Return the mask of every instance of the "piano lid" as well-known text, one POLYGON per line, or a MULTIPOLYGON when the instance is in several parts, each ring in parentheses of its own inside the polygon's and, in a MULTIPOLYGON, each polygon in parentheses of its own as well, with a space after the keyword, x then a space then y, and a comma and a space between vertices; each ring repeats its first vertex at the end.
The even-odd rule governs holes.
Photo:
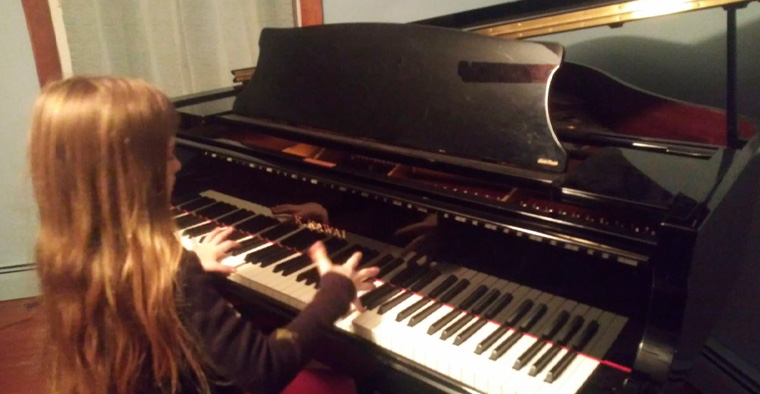
POLYGON ((563 57, 563 48, 557 44, 526 42, 498 39, 460 31, 419 25, 369 24, 346 24, 290 29, 264 29, 260 41, 261 53, 255 74, 238 96, 233 111, 255 123, 259 119, 280 122, 288 133, 300 133, 314 141, 325 142, 377 152, 402 151, 421 160, 494 173, 510 174, 515 168, 560 174, 566 168, 567 154, 555 136, 549 120, 548 107, 548 86, 563 57))

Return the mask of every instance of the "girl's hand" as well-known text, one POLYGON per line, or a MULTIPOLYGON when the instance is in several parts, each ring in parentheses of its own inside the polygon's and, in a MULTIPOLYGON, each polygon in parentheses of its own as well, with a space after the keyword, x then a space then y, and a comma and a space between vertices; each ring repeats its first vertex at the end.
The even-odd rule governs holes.
POLYGON ((228 275, 236 271, 234 267, 228 266, 221 263, 222 260, 230 255, 229 251, 239 246, 238 242, 226 239, 235 229, 231 227, 219 227, 204 235, 193 239, 193 250, 198 256, 203 267, 206 272, 214 272, 228 275))
MULTIPOLYGON (((316 264, 321 277, 329 273, 335 273, 344 276, 352 281, 357 291, 368 291, 375 288, 373 281, 375 277, 379 272, 378 267, 373 267, 362 269, 357 271, 356 269, 362 256, 360 252, 354 253, 343 265, 334 264, 330 259, 322 242, 316 242, 309 250, 309 255, 316 264)), ((364 310, 358 297, 354 299, 353 303, 358 311, 364 310)))

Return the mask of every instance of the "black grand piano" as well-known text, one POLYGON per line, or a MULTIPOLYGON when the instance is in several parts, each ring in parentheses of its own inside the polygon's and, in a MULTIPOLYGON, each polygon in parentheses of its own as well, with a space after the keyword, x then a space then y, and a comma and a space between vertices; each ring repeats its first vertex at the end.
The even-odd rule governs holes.
MULTIPOLYGON (((316 269, 302 252, 318 239, 325 243, 333 260, 341 261, 357 250, 364 252, 362 264, 381 267, 376 290, 360 295, 367 312, 354 312, 336 324, 335 341, 371 358, 380 368, 373 378, 377 392, 544 393, 656 392, 677 390, 700 351, 738 269, 749 234, 760 187, 760 141, 749 122, 739 122, 739 143, 727 148, 724 133, 725 113, 641 92, 588 67, 563 62, 563 47, 552 43, 507 40, 428 24, 348 24, 262 31, 260 60, 246 85, 176 99, 182 119, 176 150, 183 163, 173 202, 184 240, 222 224, 237 228, 233 236, 242 246, 224 262, 238 267, 237 273, 219 282, 222 290, 244 307, 247 302, 288 318, 308 302, 320 284, 316 269)), ((473 14, 438 21, 468 21, 473 14)))

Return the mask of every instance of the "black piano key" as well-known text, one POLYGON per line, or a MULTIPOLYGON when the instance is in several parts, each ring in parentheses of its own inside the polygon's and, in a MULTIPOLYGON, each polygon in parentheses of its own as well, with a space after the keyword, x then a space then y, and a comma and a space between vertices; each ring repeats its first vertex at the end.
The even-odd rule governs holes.
POLYGON ((456 306, 462 310, 469 310, 488 290, 488 286, 482 285, 477 288, 464 300, 460 304, 456 306))
POLYGON ((377 278, 382 280, 386 280, 388 275, 404 263, 404 260, 400 258, 395 258, 390 261, 386 264, 381 267, 379 272, 377 278))
POLYGON ((270 257, 282 252, 283 248, 276 245, 272 245, 249 254, 245 257, 245 261, 250 263, 257 264, 269 258, 270 257))
POLYGON ((184 231, 183 235, 193 238, 202 235, 206 234, 220 226, 218 224, 212 221, 189 229, 184 231))
POLYGON ((547 343, 539 338, 524 352, 516 359, 512 369, 518 370, 529 363, 537 354, 543 347, 547 343))
POLYGON ((458 281, 458 279, 455 275, 451 274, 443 281, 431 291, 428 295, 431 298, 437 298, 446 291, 458 281))
POLYGON ((470 283, 468 279, 462 279, 458 282, 440 297, 440 302, 449 303, 452 299, 458 295, 468 287, 470 283))
POLYGON ((583 351, 584 349, 595 335, 599 328, 599 324, 596 320, 592 320, 589 324, 584 330, 582 334, 571 346, 573 350, 579 351, 583 351))
POLYGON ((184 210, 189 212, 194 211, 212 204, 218 202, 210 198, 204 197, 199 197, 199 198, 180 205, 179 207, 184 210))
POLYGON ((505 319, 504 324, 514 327, 530 310, 534 303, 531 299, 524 300, 512 314, 505 319))
POLYGON ((448 313, 435 322, 429 327, 427 331, 428 335, 432 335, 434 334, 448 324, 455 318, 460 315, 462 311, 458 309, 453 309, 448 313))
POLYGON ((554 366, 547 374, 544 382, 552 383, 557 380, 575 358, 577 353, 573 351, 568 351, 554 366))
MULTIPOLYGON (((403 288, 407 287, 422 277, 427 270, 415 263, 410 262, 406 268, 390 279, 390 281, 382 286, 389 285, 384 291, 378 292, 374 295, 367 297, 367 304, 362 304, 368 309, 373 309, 386 301, 395 295, 401 292, 403 288)), ((368 293, 364 295, 370 295, 368 293)))
POLYGON ((444 341, 456 333, 464 327, 470 321, 476 317, 471 314, 467 313, 458 319, 443 330, 440 338, 444 341))
POLYGON ((480 315, 501 295, 500 291, 496 289, 492 289, 489 293, 484 296, 472 309, 472 313, 476 315, 480 315))
POLYGON ((561 350, 562 346, 558 344, 554 344, 550 349, 541 356, 531 368, 529 372, 529 376, 535 376, 541 372, 561 350))
POLYGON ((270 227, 280 222, 275 219, 262 215, 256 215, 239 223, 235 224, 235 227, 240 230, 246 232, 250 234, 255 234, 262 230, 270 227))
POLYGON ((402 293, 381 305, 376 312, 381 315, 391 310, 403 302, 407 299, 412 296, 412 292, 407 291, 402 293))
POLYGON ((299 228, 298 225, 292 222, 286 222, 278 225, 270 229, 268 229, 260 233, 259 236, 270 240, 276 240, 287 234, 291 233, 299 228))
POLYGON ((238 247, 232 250, 231 253, 233 255, 239 255, 247 252, 253 249, 262 245, 266 244, 268 241, 256 237, 252 237, 238 243, 238 247))
POLYGON ((318 271, 316 267, 315 267, 302 272, 301 272, 297 275, 296 280, 298 282, 305 282, 312 272, 317 273, 318 273, 318 271))
POLYGON ((429 297, 431 298, 423 298, 412 305, 408 307, 399 313, 396 318, 396 321, 401 321, 415 312, 425 305, 430 302, 435 298, 448 289, 457 282, 457 278, 455 275, 451 274, 439 284, 430 292, 429 297))
POLYGON ((188 214, 175 219, 176 226, 181 230, 201 223, 207 221, 208 219, 196 216, 192 214, 188 214))
POLYGON ((480 318, 473 323, 464 330, 456 337, 454 341, 454 345, 458 346, 463 343, 473 335, 484 326, 487 324, 487 319, 480 318))
POLYGON ((533 311, 530 317, 522 322, 518 328, 523 331, 527 331, 533 328, 540 320, 546 313, 548 309, 547 305, 542 303, 535 309, 533 311))
POLYGON ((570 313, 564 310, 562 310, 551 325, 546 328, 540 338, 520 356, 516 360, 512 368, 518 370, 530 362, 543 347, 547 343, 543 340, 550 340, 559 332, 569 319, 570 313))
MULTIPOLYGON (((329 256, 332 261, 337 264, 342 264, 357 251, 361 251, 360 245, 352 245, 347 248, 339 250, 329 256)), ((361 261, 357 267, 357 269, 360 268, 369 263, 370 260, 367 259, 363 256, 361 261)), ((391 256, 387 256, 391 258, 391 256)))
POLYGON ((273 273, 282 272, 282 276, 286 276, 293 272, 305 267, 311 263, 310 259, 308 255, 302 254, 302 255, 282 263, 278 264, 273 268, 273 273))
POLYGON ((562 328, 566 324, 568 320, 570 315, 568 311, 562 310, 551 325, 546 328, 541 336, 542 339, 548 340, 554 337, 562 328))
POLYGON ((441 308, 442 304, 440 302, 436 302, 421 311, 411 318, 407 324, 410 328, 415 326, 424 320, 434 312, 441 308))
POLYGON ((362 256, 362 260, 365 261, 371 261, 380 254, 380 252, 376 250, 369 248, 365 247, 361 247, 362 256))
POLYGON ((206 217, 212 219, 225 215, 234 211, 238 209, 238 208, 232 205, 222 202, 218 202, 211 205, 200 209, 195 212, 196 215, 206 217))
POLYGON ((495 348, 489 358, 492 360, 496 360, 504 354, 523 336, 523 332, 519 331, 515 331, 495 348))
MULTIPOLYGON (((435 323, 428 329, 428 334, 433 334, 448 324, 457 316, 471 308, 475 302, 483 296, 488 290, 487 286, 481 285, 471 293, 461 302, 457 305, 455 305, 455 309, 435 323)), ((447 335, 442 332, 442 339, 446 339, 460 328, 460 327, 447 335)))
POLYGON ((380 295, 385 294, 390 291, 392 291, 397 288, 389 283, 384 283, 384 284, 366 293, 359 298, 362 305, 367 309, 373 309, 369 304, 380 295))
POLYGON ((486 310, 483 316, 488 319, 492 319, 500 313, 510 304, 513 299, 513 295, 510 293, 505 293, 496 303, 486 310))
POLYGON ((441 272, 435 269, 431 269, 426 271, 425 275, 418 281, 412 284, 409 288, 412 292, 418 292, 420 291, 434 281, 437 277, 441 275, 441 272))
POLYGON ((505 326, 500 326, 492 333, 482 341, 476 346, 475 353, 479 355, 489 348, 505 334, 509 331, 509 328, 505 326))
POLYGON ((248 220, 254 217, 256 214, 250 211, 243 209, 234 212, 216 219, 218 222, 229 226, 233 225, 244 220, 248 220))
POLYGON ((172 217, 175 217, 182 214, 185 214, 186 212, 180 209, 175 207, 171 207, 170 209, 170 213, 172 217))
POLYGON ((306 272, 305 284, 307 285, 311 285, 318 286, 320 276, 318 270, 315 268, 306 272))
POLYGON ((297 252, 288 249, 284 249, 276 253, 267 257, 262 259, 260 263, 262 267, 266 268, 279 261, 285 258, 293 255, 297 253, 297 252))
POLYGON ((227 239, 230 240, 236 241, 248 236, 249 235, 245 233, 237 230, 233 230, 235 231, 231 232, 227 239))
POLYGON ((337 251, 345 247, 349 243, 345 240, 337 237, 333 237, 324 241, 323 244, 327 251, 328 255, 337 251))
POLYGON ((432 299, 428 298, 423 298, 401 311, 399 313, 396 317, 396 321, 400 322, 417 311, 418 310, 432 301, 432 299))
POLYGON ((572 320, 568 329, 562 337, 557 342, 561 345, 565 345, 569 343, 582 326, 585 320, 580 315, 576 315, 572 320))
POLYGON ((185 194, 178 196, 174 196, 174 194, 171 198, 171 204, 173 207, 177 207, 183 204, 187 203, 196 199, 200 197, 201 196, 195 193, 191 193, 189 194, 185 194))

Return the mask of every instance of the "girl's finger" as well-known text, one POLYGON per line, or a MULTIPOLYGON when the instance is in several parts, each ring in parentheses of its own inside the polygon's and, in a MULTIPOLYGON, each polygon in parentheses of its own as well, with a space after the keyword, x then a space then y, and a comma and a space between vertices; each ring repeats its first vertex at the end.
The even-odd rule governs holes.
POLYGON ((322 274, 326 273, 331 268, 333 264, 327 255, 326 250, 322 242, 318 241, 313 245, 310 248, 308 253, 312 261, 317 265, 318 271, 322 274))
POLYGON ((231 233, 235 229, 232 227, 219 227, 214 230, 214 235, 210 236, 208 242, 214 244, 218 244, 226 239, 231 233))
POLYGON ((276 215, 276 214, 285 213, 292 213, 295 207, 291 204, 281 204, 283 205, 278 205, 270 208, 271 212, 276 215))
POLYGON ((357 291, 370 291, 375 289, 376 287, 376 285, 372 282, 361 282, 357 287, 357 291))
POLYGON ((364 312, 365 310, 364 306, 362 305, 360 300, 358 299, 360 298, 355 298, 353 302, 352 302, 355 307, 356 311, 360 312, 364 312))
POLYGON ((371 279, 375 278, 379 273, 379 267, 370 267, 361 270, 356 273, 356 278, 357 282, 364 282, 368 281, 372 282, 371 279))
POLYGON ((353 271, 356 269, 362 257, 362 253, 357 251, 352 254, 352 255, 343 265, 353 271))

